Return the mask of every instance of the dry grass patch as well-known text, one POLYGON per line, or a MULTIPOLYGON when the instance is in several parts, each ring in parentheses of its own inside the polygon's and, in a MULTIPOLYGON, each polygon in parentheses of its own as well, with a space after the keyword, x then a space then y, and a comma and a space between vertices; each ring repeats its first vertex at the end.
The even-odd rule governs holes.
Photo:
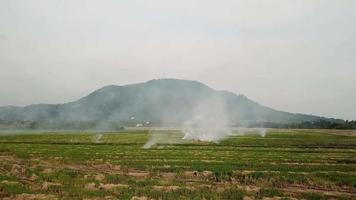
POLYGON ((291 186, 289 187, 279 189, 286 192, 295 193, 316 193, 331 197, 336 197, 345 196, 349 197, 356 198, 356 192, 354 191, 344 191, 328 190, 316 188, 312 188, 300 187, 291 186))
POLYGON ((139 170, 129 169, 127 173, 128 176, 130 176, 138 178, 145 178, 149 176, 151 174, 147 171, 143 171, 139 170))
POLYGON ((153 190, 154 189, 158 191, 165 192, 173 192, 178 190, 182 187, 176 186, 153 186, 153 190))
POLYGON ((106 184, 100 183, 99 187, 97 188, 108 191, 112 191, 118 189, 128 188, 129 186, 130 185, 122 184, 106 184))
POLYGON ((5 180, 1 181, 2 184, 9 185, 19 185, 20 183, 16 181, 12 181, 5 180))
POLYGON ((95 175, 94 179, 97 181, 101 181, 105 179, 105 175, 101 174, 96 174, 98 175, 95 175))
POLYGON ((44 190, 48 190, 52 187, 60 187, 63 185, 59 183, 48 182, 44 182, 42 185, 42 188, 40 189, 44 190))
POLYGON ((139 196, 141 197, 135 196, 134 196, 130 199, 133 200, 148 200, 148 198, 144 196, 139 196))
POLYGON ((87 183, 84 187, 85 190, 90 191, 96 191, 99 189, 97 188, 95 183, 87 183))
POLYGON ((14 196, 16 197, 11 197, 5 198, 2 200, 55 200, 59 199, 57 197, 53 195, 41 194, 20 194, 18 195, 14 196))

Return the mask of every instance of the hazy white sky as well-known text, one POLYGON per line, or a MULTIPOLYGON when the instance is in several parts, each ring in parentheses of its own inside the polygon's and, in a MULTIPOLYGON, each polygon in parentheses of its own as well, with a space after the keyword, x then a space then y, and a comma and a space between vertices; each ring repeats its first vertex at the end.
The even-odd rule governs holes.
POLYGON ((0 105, 24 105, 36 103, 61 103, 75 100, 105 85, 114 84, 119 85, 145 81, 160 77, 198 80, 214 88, 227 90, 243 94, 260 103, 280 110, 356 120, 356 0, 247 0, 243 1, 233 0, 112 0, 87 0, 0 0, 0 105))

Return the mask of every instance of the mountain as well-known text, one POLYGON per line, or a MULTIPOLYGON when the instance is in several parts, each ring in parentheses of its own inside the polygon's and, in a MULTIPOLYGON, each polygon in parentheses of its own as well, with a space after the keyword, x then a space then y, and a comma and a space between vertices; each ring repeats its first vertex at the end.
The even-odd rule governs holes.
POLYGON ((340 122, 344 121, 310 115, 289 113, 276 110, 261 105, 249 99, 243 95, 239 95, 226 91, 217 91, 197 81, 192 81, 172 79, 160 79, 141 83, 122 86, 107 86, 93 92, 87 96, 73 102, 62 104, 39 104, 22 107, 16 107, 10 106, 4 107, 0 107, 0 120, 13 121, 19 121, 78 122, 88 122, 92 121, 109 122, 119 122, 124 125, 148 122, 153 125, 181 125, 185 121, 201 111, 211 116, 215 115, 218 117, 227 117, 229 125, 252 123, 280 123, 278 124, 309 122, 324 120, 340 122))

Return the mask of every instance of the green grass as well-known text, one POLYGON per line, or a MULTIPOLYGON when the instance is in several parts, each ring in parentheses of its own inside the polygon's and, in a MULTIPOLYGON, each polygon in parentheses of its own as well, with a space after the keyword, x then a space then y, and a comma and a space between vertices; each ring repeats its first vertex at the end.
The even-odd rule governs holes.
POLYGON ((265 138, 257 135, 233 136, 219 143, 212 143, 182 140, 179 131, 159 131, 159 134, 166 134, 165 139, 151 149, 141 148, 151 137, 148 130, 130 130, 117 133, 105 133, 99 142, 95 141, 95 133, 67 133, 53 132, 17 134, 0 134, 0 156, 13 156, 26 170, 26 175, 11 174, 12 166, 15 162, 10 161, 0 162, 0 182, 4 180, 13 180, 18 181, 25 176, 36 174, 39 178, 32 184, 41 186, 42 182, 51 182, 61 184, 50 186, 46 191, 24 183, 20 185, 12 185, 0 184, 0 190, 8 196, 24 193, 41 193, 54 194, 65 199, 80 199, 84 197, 96 197, 111 196, 123 199, 129 199, 133 196, 144 196, 156 199, 241 199, 246 195, 258 198, 278 196, 283 197, 293 197, 311 199, 321 199, 330 197, 324 195, 323 190, 330 189, 346 194, 332 198, 347 199, 355 198, 351 194, 356 192, 356 137, 350 135, 336 134, 332 132, 301 130, 296 131, 270 130, 265 138), (98 188, 100 184, 124 184, 130 187, 111 190, 88 191, 83 189, 85 185, 94 182, 98 188), (291 186, 297 187, 301 186, 320 190, 319 193, 286 192, 280 189, 291 186), (110 170, 90 168, 91 163, 116 165, 120 166, 120 173, 110 170), (211 171, 212 175, 208 177, 200 175, 196 177, 187 177, 183 174, 188 171, 211 171), (149 172, 149 176, 141 178, 128 175, 129 170, 141 170, 149 172), (163 180, 159 174, 169 172, 176 174, 172 180, 163 180), (171 186, 180 186, 178 188, 162 192, 154 186, 171 186), (44 173, 45 161, 54 169, 52 173, 44 173), (260 188, 258 192, 245 190, 243 186, 254 186, 260 188), (94 178, 97 173, 104 174, 105 178, 99 181, 94 178), (198 185, 209 185, 206 188, 198 185), (220 188, 219 192, 214 191, 220 188))

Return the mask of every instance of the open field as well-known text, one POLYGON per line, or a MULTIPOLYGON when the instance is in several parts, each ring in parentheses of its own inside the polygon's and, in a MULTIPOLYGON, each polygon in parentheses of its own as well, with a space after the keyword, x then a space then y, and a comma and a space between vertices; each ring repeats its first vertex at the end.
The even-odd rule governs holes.
POLYGON ((155 132, 164 136, 164 140, 152 148, 143 150, 143 146, 150 138, 149 130, 127 130, 117 133, 105 133, 100 139, 96 133, 48 133, 0 134, 0 199, 192 199, 351 199, 356 199, 356 139, 355 132, 349 131, 321 130, 269 130, 264 138, 254 133, 242 136, 233 136, 219 143, 193 142, 182 140, 178 130, 161 130, 155 132))

